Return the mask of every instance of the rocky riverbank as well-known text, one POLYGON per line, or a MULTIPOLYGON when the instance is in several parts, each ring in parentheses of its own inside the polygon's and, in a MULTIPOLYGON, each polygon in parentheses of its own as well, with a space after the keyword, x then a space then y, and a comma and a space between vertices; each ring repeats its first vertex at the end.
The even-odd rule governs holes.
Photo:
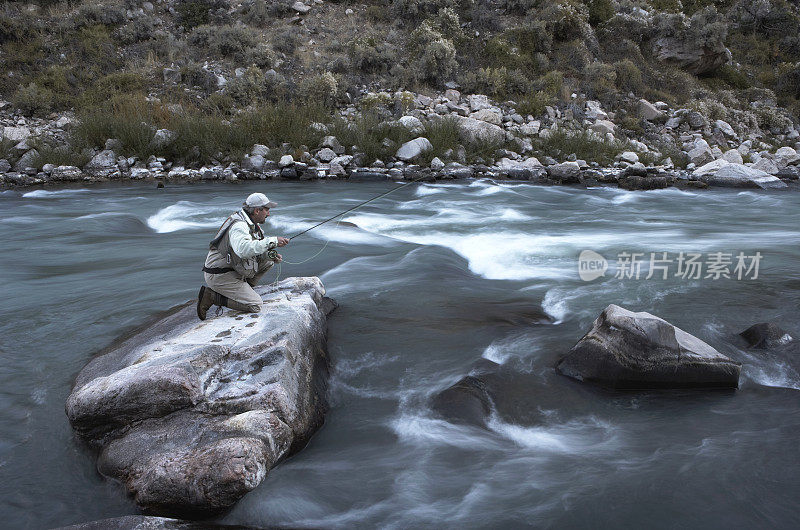
MULTIPOLYGON (((388 160, 368 160, 359 145, 350 145, 331 134, 332 125, 314 122, 310 126, 322 139, 317 146, 283 144, 277 148, 255 143, 240 159, 221 155, 209 165, 190 164, 153 154, 145 159, 128 155, 120 139, 108 138, 103 149, 85 149, 81 154, 86 161, 82 166, 52 163, 36 146, 41 142, 66 146, 76 118, 70 115, 53 115, 51 120, 31 119, 6 111, 0 117, 6 159, 0 159, 0 187, 42 186, 56 183, 123 180, 226 181, 279 179, 298 180, 333 179, 365 180, 486 178, 524 180, 544 184, 616 185, 628 189, 656 189, 671 186, 698 188, 725 186, 760 188, 783 188, 800 177, 800 134, 794 124, 770 134, 740 125, 734 126, 722 120, 710 120, 698 111, 639 100, 638 112, 643 128, 641 139, 626 138, 615 123, 615 112, 604 110, 598 101, 586 100, 583 94, 575 94, 572 103, 546 107, 545 116, 520 115, 513 101, 497 102, 481 94, 464 95, 451 87, 435 97, 407 92, 364 92, 357 103, 339 110, 336 117, 356 128, 360 110, 367 105, 391 127, 402 129, 410 140, 399 142, 384 137, 382 146, 393 154, 388 160), (460 143, 433 157, 434 147, 425 134, 443 119, 454 128, 460 143), (598 149, 614 154, 611 165, 585 160, 580 156, 598 149), (548 142, 552 153, 554 137, 563 142, 558 159, 544 153, 542 145, 548 142), (473 156, 467 146, 490 146, 484 156, 473 156)), ((154 153, 176 141, 176 132, 166 129, 153 129, 149 141, 154 153)), ((172 112, 181 113, 180 105, 172 107, 172 112)))
POLYGON ((72 427, 91 446, 99 450, 97 466, 100 473, 123 483, 141 508, 160 514, 197 516, 225 509, 258 485, 277 462, 302 448, 323 422, 327 406, 328 360, 326 346, 326 316, 335 308, 318 278, 288 278, 277 284, 257 288, 265 302, 261 314, 231 312, 199 322, 191 303, 156 319, 95 357, 79 374, 65 407, 72 427))

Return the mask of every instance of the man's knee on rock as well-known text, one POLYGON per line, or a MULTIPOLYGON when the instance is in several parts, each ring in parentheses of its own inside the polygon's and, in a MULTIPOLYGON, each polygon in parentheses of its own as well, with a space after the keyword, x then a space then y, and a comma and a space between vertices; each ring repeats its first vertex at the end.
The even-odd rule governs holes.
POLYGON ((261 304, 247 304, 248 310, 248 311, 252 313, 256 313, 260 312, 261 308, 261 304))

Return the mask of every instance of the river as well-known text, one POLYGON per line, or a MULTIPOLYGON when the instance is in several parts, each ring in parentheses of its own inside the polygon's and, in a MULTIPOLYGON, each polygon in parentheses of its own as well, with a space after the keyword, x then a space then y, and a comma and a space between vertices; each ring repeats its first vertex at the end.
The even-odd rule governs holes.
MULTIPOLYGON (((745 349, 735 334, 758 322, 773 321, 800 339, 800 193, 732 190, 631 192, 613 188, 579 189, 477 181, 411 185, 294 240, 282 253, 287 261, 264 279, 317 274, 341 307, 329 319, 329 347, 332 360, 331 407, 324 426, 303 451, 275 468, 262 484, 216 521, 228 524, 305 527, 502 527, 797 528, 800 520, 800 351, 760 352, 745 349), (552 366, 589 328, 595 317, 610 303, 660 316, 744 364, 738 392, 592 392, 590 403, 575 410, 573 398, 584 386, 556 374, 552 366), (428 412, 428 398, 464 376, 481 356, 507 365, 528 377, 533 394, 550 396, 545 404, 522 400, 520 407, 537 409, 546 420, 533 424, 497 416, 486 429, 447 423, 428 412), (578 255, 590 249, 608 260, 606 275, 589 282, 578 277, 578 255), (625 254, 667 257, 666 277, 645 263, 638 279, 624 267, 625 254), (695 252, 706 266, 699 278, 678 274, 677 257, 695 252), (732 258, 728 279, 709 267, 721 258, 732 258), (749 259, 749 270, 734 270, 738 253, 749 259)), ((92 454, 74 437, 63 408, 74 378, 93 353, 152 314, 197 296, 208 241, 223 218, 254 190, 279 203, 265 226, 269 234, 289 235, 398 185, 390 182, 249 182, 237 184, 156 185, 137 183, 31 191, 5 191, 0 194, 0 240, 7 253, 0 265, 4 288, 0 310, 0 515, 6 528, 46 528, 138 512, 122 487, 97 475, 92 454)))

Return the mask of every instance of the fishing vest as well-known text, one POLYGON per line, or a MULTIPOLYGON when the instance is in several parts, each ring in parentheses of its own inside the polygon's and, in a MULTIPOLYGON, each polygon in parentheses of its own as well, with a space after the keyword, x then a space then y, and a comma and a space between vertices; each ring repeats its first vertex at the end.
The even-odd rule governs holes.
POLYGON ((260 226, 252 222, 244 211, 240 210, 227 218, 223 223, 209 245, 209 254, 206 260, 206 264, 203 268, 204 271, 213 274, 220 274, 235 271, 245 279, 254 277, 259 271, 259 265, 257 256, 245 259, 238 256, 231 248, 229 237, 229 231, 235 223, 243 222, 247 224, 250 235, 257 240, 264 240, 264 234, 260 226))

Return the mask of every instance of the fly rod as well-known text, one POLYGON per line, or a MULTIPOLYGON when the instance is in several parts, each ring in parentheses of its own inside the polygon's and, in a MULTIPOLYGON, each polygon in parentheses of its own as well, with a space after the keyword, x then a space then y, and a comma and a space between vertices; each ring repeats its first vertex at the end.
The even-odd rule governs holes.
POLYGON ((320 222, 313 226, 288 238, 291 240, 312 230, 322 225, 362 206, 368 203, 378 199, 425 178, 429 178, 429 176, 425 175, 388 191, 362 202, 355 206, 344 211, 325 220, 320 222))

